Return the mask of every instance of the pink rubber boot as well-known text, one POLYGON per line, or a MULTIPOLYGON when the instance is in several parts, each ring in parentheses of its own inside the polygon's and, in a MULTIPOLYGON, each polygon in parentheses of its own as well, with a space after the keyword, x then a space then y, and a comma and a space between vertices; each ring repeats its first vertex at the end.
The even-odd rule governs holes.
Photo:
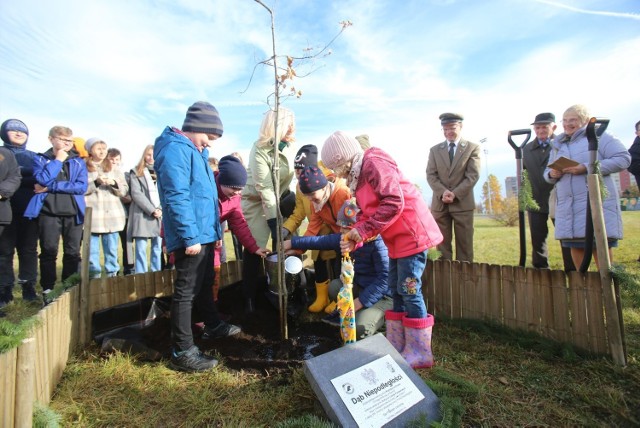
POLYGON ((402 324, 402 319, 408 313, 404 312, 395 312, 391 310, 385 311, 386 329, 386 338, 394 347, 398 352, 402 352, 405 345, 405 333, 402 324))
POLYGON ((405 346, 401 354, 410 366, 415 369, 420 368, 427 368, 432 367, 434 363, 434 359, 431 348, 432 328, 434 324, 434 317, 428 314, 426 318, 407 318, 406 316, 402 318, 402 323, 404 327, 405 342, 405 346))

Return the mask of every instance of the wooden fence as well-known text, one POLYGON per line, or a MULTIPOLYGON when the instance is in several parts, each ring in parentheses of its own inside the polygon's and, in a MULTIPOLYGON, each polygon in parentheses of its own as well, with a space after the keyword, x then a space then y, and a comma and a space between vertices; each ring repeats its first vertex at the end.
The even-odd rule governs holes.
MULTIPOLYGON (((610 354, 610 345, 606 327, 606 318, 601 278, 598 272, 579 273, 550 270, 461 262, 437 261, 429 264, 424 278, 427 284, 425 292, 429 312, 436 316, 440 315, 450 318, 460 318, 490 321, 512 328, 531 331, 556 341, 570 343, 581 349, 598 354, 610 354)), ((622 329, 622 316, 618 305, 617 316, 622 329)))
MULTIPOLYGON (((466 318, 493 321, 509 327, 533 331, 551 339, 571 344, 597 354, 608 354, 609 350, 600 277, 595 271, 585 275, 575 272, 568 275, 561 271, 527 269, 518 267, 439 261, 429 264, 423 278, 426 285, 424 291, 430 314, 452 318, 466 318)), ((39 312, 37 324, 32 335, 19 347, 0 355, 0 423, 2 427, 31 427, 34 401, 47 405, 71 354, 91 340, 91 314, 98 310, 152 296, 160 297, 172 294, 175 271, 162 271, 154 273, 91 280, 86 288, 82 285, 74 287, 39 312)), ((241 281, 241 262, 232 261, 222 265, 221 287, 241 281)))
MULTIPOLYGON (((30 337, 24 340, 20 346, 0 355, 0 427, 31 427, 34 401, 48 404, 67 364, 68 359, 78 347, 82 347, 91 340, 91 315, 96 311, 147 297, 171 296, 175 271, 166 271, 118 277, 90 280, 88 287, 76 286, 71 288, 37 314, 37 322, 30 337)), ((241 278, 241 264, 236 262, 229 262, 221 267, 221 286, 238 282, 241 278)))

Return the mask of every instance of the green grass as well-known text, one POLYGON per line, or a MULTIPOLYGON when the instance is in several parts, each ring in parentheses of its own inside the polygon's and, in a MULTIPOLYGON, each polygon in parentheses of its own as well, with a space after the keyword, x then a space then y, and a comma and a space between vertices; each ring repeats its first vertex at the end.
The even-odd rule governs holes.
MULTIPOLYGON (((626 238, 614 252, 614 260, 624 279, 621 283, 628 365, 621 368, 606 358, 584 355, 568 346, 553 342, 532 334, 467 320, 438 321, 434 328, 432 344, 437 365, 431 369, 417 370, 419 374, 441 399, 444 417, 443 426, 640 426, 640 289, 636 280, 640 274, 640 264, 636 261, 640 251, 640 212, 623 212, 626 238)), ((328 426, 301 369, 295 371, 292 376, 264 376, 227 370, 224 365, 209 373, 185 374, 170 371, 164 363, 139 362, 127 354, 117 354, 102 359, 96 347, 88 347, 71 360, 48 408, 60 416, 62 426, 154 426, 281 427, 328 426)), ((518 263, 518 229, 499 226, 490 219, 477 217, 474 248, 476 261, 504 265, 518 263)), ((552 239, 549 243, 552 268, 561 269, 560 246, 552 239)), ((422 426, 419 420, 410 426, 422 426)))

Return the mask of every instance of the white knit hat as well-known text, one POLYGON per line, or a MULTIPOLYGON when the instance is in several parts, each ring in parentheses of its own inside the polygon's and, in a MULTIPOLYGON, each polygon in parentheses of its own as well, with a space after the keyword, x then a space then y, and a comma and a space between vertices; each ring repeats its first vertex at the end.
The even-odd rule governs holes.
POLYGON ((363 152, 362 148, 359 142, 354 138, 341 131, 335 131, 324 143, 321 152, 321 158, 324 165, 328 168, 334 170, 338 167, 352 160, 357 153, 363 152))
POLYGON ((93 137, 86 140, 85 145, 85 149, 90 155, 92 146, 97 143, 102 143, 106 145, 106 144, 101 138, 93 137))

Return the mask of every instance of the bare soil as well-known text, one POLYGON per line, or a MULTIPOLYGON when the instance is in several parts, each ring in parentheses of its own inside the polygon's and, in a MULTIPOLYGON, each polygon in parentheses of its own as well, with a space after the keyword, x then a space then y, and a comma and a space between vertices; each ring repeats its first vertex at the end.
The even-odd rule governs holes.
POLYGON ((218 306, 220 314, 231 316, 228 322, 241 326, 243 333, 227 338, 212 340, 195 340, 201 350, 220 355, 224 365, 232 369, 273 374, 276 371, 285 371, 301 365, 304 360, 320 355, 342 346, 338 328, 321 322, 324 312, 317 314, 309 313, 306 309, 307 303, 298 290, 288 300, 289 312, 296 312, 287 315, 287 339, 284 339, 280 312, 276 305, 276 296, 267 290, 266 277, 260 283, 256 299, 256 311, 248 316, 244 312, 244 299, 242 295, 240 284, 234 284, 222 290, 219 295, 218 306), (267 298, 271 294, 273 302, 267 298))
MULTIPOLYGON (((284 338, 280 312, 277 308, 276 296, 267 289, 266 277, 260 277, 255 310, 252 314, 244 314, 244 300, 240 283, 233 284, 220 290, 217 306, 219 313, 231 323, 242 327, 242 333, 226 338, 207 340, 201 338, 201 324, 194 323, 193 328, 195 342, 202 351, 218 357, 223 365, 230 369, 266 375, 285 373, 302 365, 303 361, 338 348, 342 345, 338 328, 321 322, 324 312, 317 314, 310 313, 305 309, 315 297, 311 288, 305 294, 301 287, 295 291, 288 301, 289 311, 287 318, 287 337, 284 338)), ((122 340, 102 340, 102 350, 108 352, 117 349, 139 354, 142 358, 152 360, 167 359, 170 354, 170 335, 169 312, 164 312, 149 325, 137 329, 133 336, 130 331, 121 336, 122 340)))

